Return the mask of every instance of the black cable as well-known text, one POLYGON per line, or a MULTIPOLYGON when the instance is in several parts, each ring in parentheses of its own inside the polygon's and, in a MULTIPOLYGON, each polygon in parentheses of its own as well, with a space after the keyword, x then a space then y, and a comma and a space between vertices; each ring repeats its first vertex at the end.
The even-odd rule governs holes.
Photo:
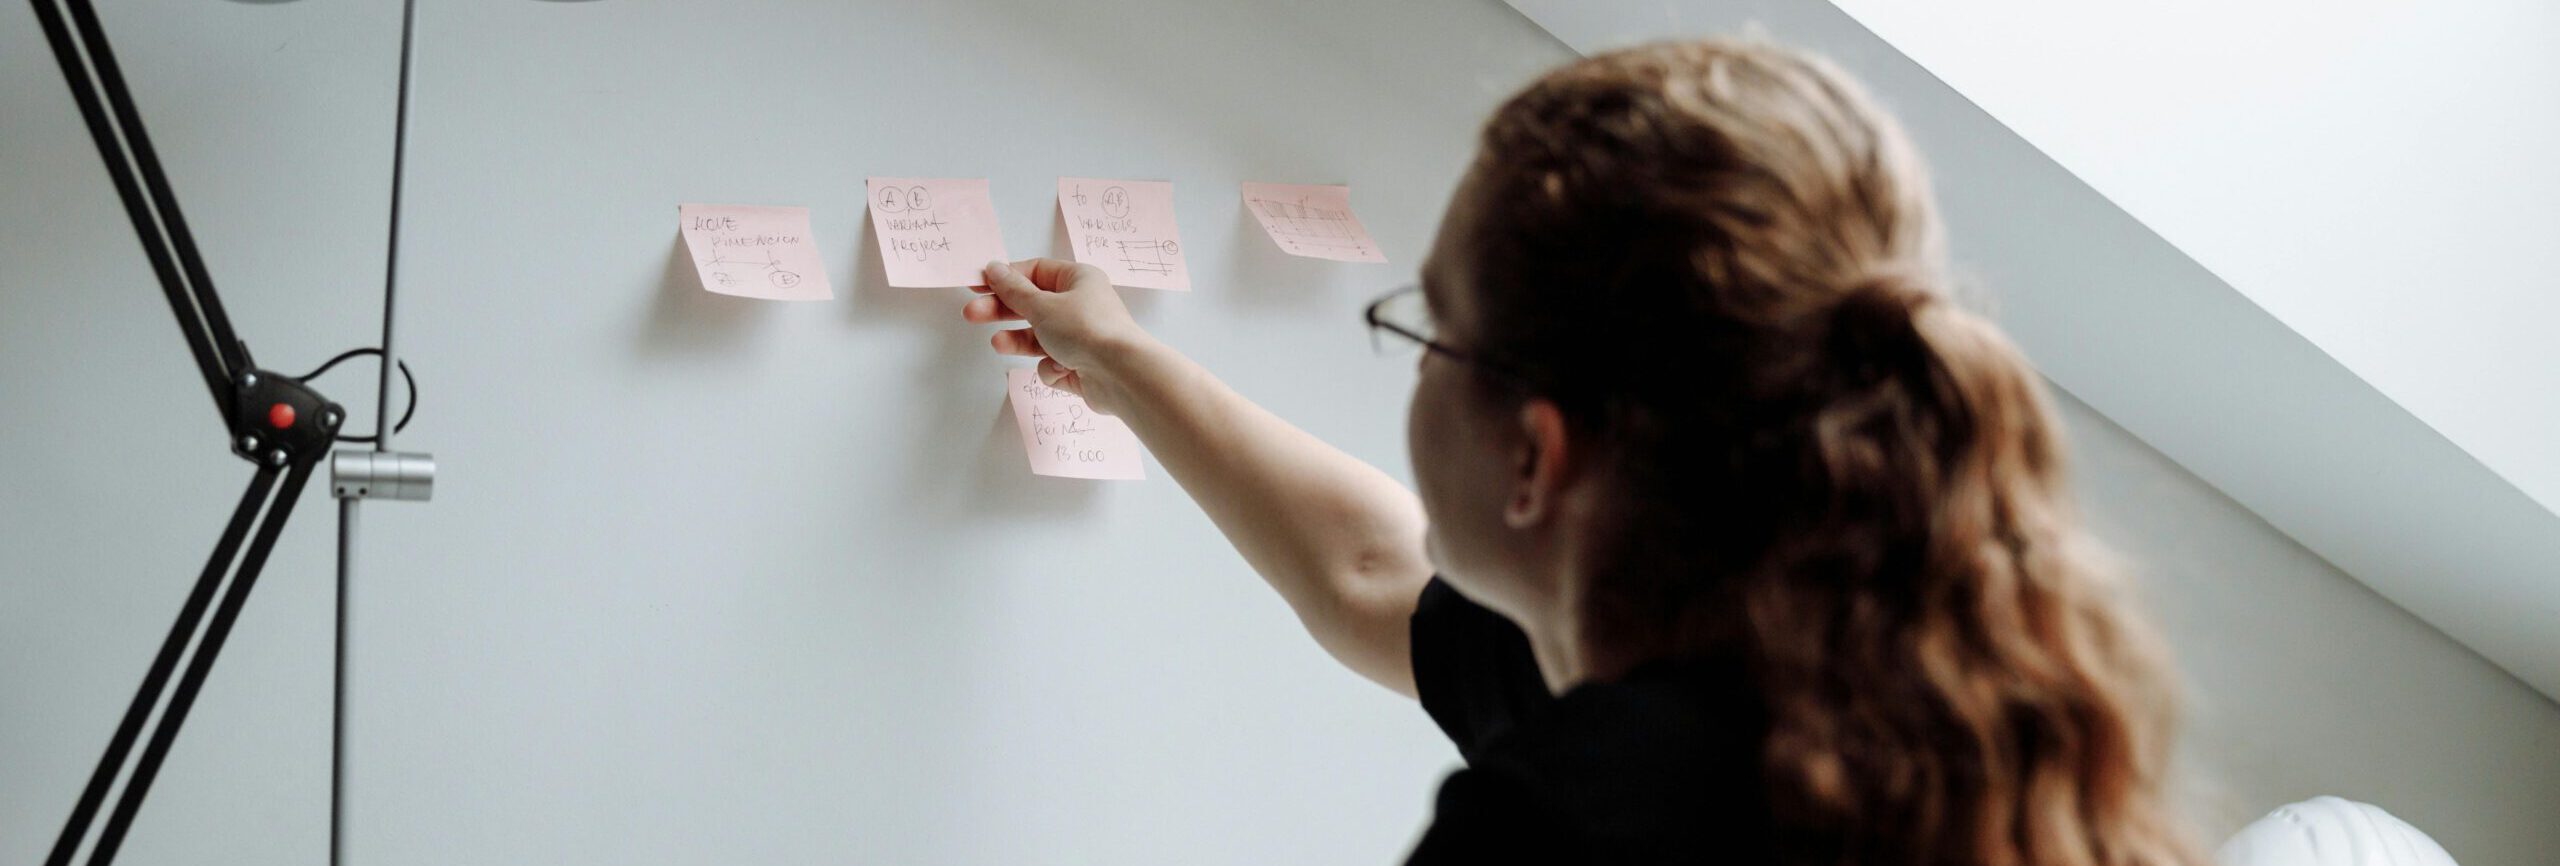
MULTIPOLYGON (((418 390, 413 376, 403 360, 394 363, 406 386, 408 395, 405 409, 398 420, 392 427, 392 432, 396 433, 404 431, 415 411, 418 398, 418 390)), ((343 361, 362 356, 383 356, 383 350, 373 347, 365 347, 345 351, 333 357, 311 372, 294 379, 306 383, 324 374, 343 361)), ((335 437, 339 442, 372 443, 378 441, 380 433, 378 420, 376 434, 360 436, 342 435, 335 437)))
POLYGON ((296 380, 307 383, 311 380, 325 373, 343 361, 367 355, 378 356, 382 354, 380 349, 371 347, 363 347, 342 352, 328 360, 315 370, 297 377, 296 380))

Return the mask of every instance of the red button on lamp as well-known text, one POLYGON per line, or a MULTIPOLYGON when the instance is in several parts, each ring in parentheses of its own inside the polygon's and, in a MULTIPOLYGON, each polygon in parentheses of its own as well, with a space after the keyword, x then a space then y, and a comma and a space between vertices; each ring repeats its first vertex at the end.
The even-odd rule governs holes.
POLYGON ((272 405, 268 414, 270 425, 280 430, 290 428, 296 420, 297 414, 293 407, 289 404, 280 402, 272 405))

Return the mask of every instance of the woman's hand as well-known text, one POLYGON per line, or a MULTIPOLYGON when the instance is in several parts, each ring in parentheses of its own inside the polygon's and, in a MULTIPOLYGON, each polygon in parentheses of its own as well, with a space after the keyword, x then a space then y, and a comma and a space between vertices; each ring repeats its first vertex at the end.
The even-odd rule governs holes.
POLYGON ((996 331, 990 343, 999 353, 1041 358, 1036 372, 1042 382, 1081 395, 1096 411, 1116 415, 1127 406, 1127 364, 1154 340, 1135 322, 1104 272, 1090 265, 1047 258, 1034 258, 1015 263, 990 262, 984 270, 987 286, 976 289, 988 295, 972 299, 962 309, 964 320, 981 324, 1020 320, 1031 327, 996 331))

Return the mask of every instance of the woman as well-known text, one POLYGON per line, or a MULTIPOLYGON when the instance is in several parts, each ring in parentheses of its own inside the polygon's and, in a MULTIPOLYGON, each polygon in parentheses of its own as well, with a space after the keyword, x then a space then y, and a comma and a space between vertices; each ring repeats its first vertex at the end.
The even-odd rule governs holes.
POLYGON ((1940 231, 1923 172, 1896 126, 1827 63, 1760 44, 1661 44, 1595 57, 1553 71, 1498 109, 1442 223, 1419 288, 1371 307, 1371 327, 1423 349, 1407 426, 1418 495, 1248 402, 1137 327, 1098 270, 1048 259, 987 268, 992 292, 963 309, 970 322, 1028 321, 992 337, 998 352, 1038 357, 1039 376, 1124 419, 1336 659, 1421 703, 1463 752, 1411 862, 2176 865, 2200 863, 2164 802, 2171 691, 2160 656, 2072 515, 2055 424, 2034 374, 1994 327, 1943 299, 1940 231))

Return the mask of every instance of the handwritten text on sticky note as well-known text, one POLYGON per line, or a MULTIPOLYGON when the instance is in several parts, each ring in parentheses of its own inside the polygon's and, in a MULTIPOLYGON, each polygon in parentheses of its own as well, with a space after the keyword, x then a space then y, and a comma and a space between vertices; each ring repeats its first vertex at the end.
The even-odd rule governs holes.
POLYGON ((1133 431, 1120 419, 1095 412, 1076 394, 1043 384, 1031 368, 1015 368, 1007 370, 1007 391, 1035 475, 1091 479, 1141 480, 1144 476, 1142 448, 1133 431))
POLYGON ((1179 290, 1189 290, 1190 278, 1175 219, 1172 183, 1164 181, 1140 181, 1061 177, 1059 181, 1059 203, 1076 261, 1101 267, 1116 286, 1179 290))
POLYGON ((810 230, 808 211, 805 207, 680 204, 680 229, 704 289, 717 293, 774 300, 824 300, 832 297, 825 269, 810 230))
POLYGON ((1351 262, 1387 262, 1370 233, 1351 210, 1348 186, 1270 184, 1247 182, 1241 185, 1245 206, 1283 251, 1301 256, 1351 262))
POLYGON ((889 285, 901 287, 950 287, 985 285, 981 270, 992 260, 1007 259, 986 179, 965 179, 869 177, 869 211, 878 240, 889 285))

